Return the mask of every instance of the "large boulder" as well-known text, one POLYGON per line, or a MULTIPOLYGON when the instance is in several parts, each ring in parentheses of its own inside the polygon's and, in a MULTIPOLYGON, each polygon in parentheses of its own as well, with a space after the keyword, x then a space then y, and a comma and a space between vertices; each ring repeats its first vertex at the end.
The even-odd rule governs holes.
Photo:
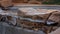
POLYGON ((6 7, 13 5, 12 4, 12 0, 1 0, 0 4, 1 2, 1 6, 6 7))
POLYGON ((25 18, 30 18, 34 20, 41 20, 45 21, 50 14, 52 12, 47 11, 49 10, 44 9, 40 9, 28 8, 20 8, 20 10, 19 8, 20 12, 18 12, 18 16, 25 18))
POLYGON ((0 5, 0 6, 2 10, 6 10, 11 9, 9 8, 13 6, 12 0, 1 0, 0 5))
POLYGON ((34 9, 34 8, 19 8, 20 11, 18 13, 19 18, 17 19, 17 25, 20 26, 22 25, 23 27, 26 27, 29 28, 30 26, 31 28, 37 28, 40 29, 42 27, 46 26, 44 25, 46 21, 47 20, 49 15, 50 15, 51 11, 48 11, 47 9, 34 9), (29 26, 29 27, 26 26, 29 26), (32 26, 32 27, 31 27, 32 26))
POLYGON ((8 10, 6 11, 0 11, 0 21, 5 22, 7 22, 9 25, 9 23, 13 25, 16 25, 16 19, 17 13, 18 12, 14 11, 10 10, 12 11, 8 10))
POLYGON ((60 23, 60 12, 58 11, 54 11, 54 13, 53 11, 51 15, 48 20, 49 21, 53 21, 51 22, 53 25, 54 21, 56 23, 60 23))

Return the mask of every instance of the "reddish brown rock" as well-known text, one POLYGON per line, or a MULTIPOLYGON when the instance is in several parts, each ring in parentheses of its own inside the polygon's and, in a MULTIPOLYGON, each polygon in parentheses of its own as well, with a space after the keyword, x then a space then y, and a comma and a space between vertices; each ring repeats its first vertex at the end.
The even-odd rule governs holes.
POLYGON ((1 0, 0 5, 1 3, 1 6, 5 7, 5 8, 12 5, 12 0, 1 0))

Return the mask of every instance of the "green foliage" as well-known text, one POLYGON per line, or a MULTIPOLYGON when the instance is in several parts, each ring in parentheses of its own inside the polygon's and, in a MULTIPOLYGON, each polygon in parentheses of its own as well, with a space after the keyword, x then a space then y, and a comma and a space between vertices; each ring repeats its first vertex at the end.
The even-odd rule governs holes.
POLYGON ((60 0, 49 0, 42 3, 43 4, 60 4, 60 0))

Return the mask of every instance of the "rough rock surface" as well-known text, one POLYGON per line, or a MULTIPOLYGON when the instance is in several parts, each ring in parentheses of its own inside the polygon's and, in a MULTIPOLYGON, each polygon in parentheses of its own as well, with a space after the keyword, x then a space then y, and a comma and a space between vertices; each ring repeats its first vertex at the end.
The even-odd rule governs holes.
POLYGON ((7 7, 12 5, 12 0, 1 0, 0 4, 4 7, 7 7))
POLYGON ((44 31, 41 31, 37 32, 36 30, 36 32, 32 30, 24 29, 20 27, 15 27, 8 24, 4 22, 0 22, 0 34, 46 34, 42 32, 44 31))
POLYGON ((56 12, 53 12, 51 16, 50 16, 48 20, 49 20, 60 23, 60 12, 58 11, 54 11, 56 12))
POLYGON ((31 26, 34 27, 32 26, 38 27, 36 26, 40 27, 44 25, 46 20, 50 14, 51 13, 46 10, 47 9, 42 9, 38 10, 33 8, 19 8, 20 12, 18 12, 19 19, 17 19, 17 21, 18 23, 16 24, 26 24, 23 26, 27 25, 31 26), (44 23, 44 24, 40 26, 40 25, 37 24, 41 24, 39 23, 44 23))
POLYGON ((18 11, 18 15, 23 17, 26 18, 30 18, 36 20, 36 19, 38 20, 42 19, 41 20, 45 21, 48 17, 50 14, 51 13, 46 10, 42 9, 38 10, 33 8, 20 8, 19 10, 21 11, 19 13, 18 11))
MULTIPOLYGON (((18 17, 17 21, 18 23, 17 24, 18 26, 22 26, 23 28, 32 29, 37 31, 38 30, 42 30, 46 33, 49 33, 51 31, 52 27, 49 26, 49 27, 45 25, 46 22, 50 16, 52 12, 53 11, 49 11, 45 9, 39 9, 27 8, 19 8, 20 12, 18 12, 19 19, 18 17)), ((54 27, 53 26, 53 28, 54 28, 54 27)))
MULTIPOLYGON (((2 16, 0 18, 2 17, 3 19, 0 19, 0 21, 3 20, 2 21, 6 22, 10 25, 14 26, 15 27, 21 27, 23 29, 27 29, 37 31, 41 30, 45 32, 47 34, 56 29, 58 28, 57 25, 55 26, 51 26, 54 25, 56 21, 57 22, 59 23, 60 21, 59 17, 60 18, 59 14, 60 16, 59 12, 60 13, 59 11, 55 12, 49 11, 46 9, 40 9, 28 8, 19 8, 19 11, 16 12, 16 11, 11 12, 13 11, 0 11, 0 13, 2 16), (51 23, 52 25, 50 25, 51 23), (6 21, 4 21, 4 20, 5 20, 6 21), (51 20, 51 21, 50 22, 50 20, 51 20), (8 23, 9 22, 11 23, 8 23), (47 24, 46 25, 46 23, 47 23, 47 24), (52 24, 52 23, 53 23, 54 24, 52 24), (49 26, 48 27, 48 25, 49 25, 49 26), (56 27, 57 27, 57 28, 56 28, 56 27)), ((13 29, 14 31, 13 30, 12 32, 17 31, 13 28, 10 29, 9 27, 8 30, 6 31, 11 32, 11 31, 7 31, 13 29)), ((15 34, 14 32, 13 34, 15 34)), ((19 31, 18 30, 18 32, 19 32, 19 31)))
POLYGON ((60 34, 60 26, 57 30, 56 28, 56 31, 54 31, 48 34, 60 34))

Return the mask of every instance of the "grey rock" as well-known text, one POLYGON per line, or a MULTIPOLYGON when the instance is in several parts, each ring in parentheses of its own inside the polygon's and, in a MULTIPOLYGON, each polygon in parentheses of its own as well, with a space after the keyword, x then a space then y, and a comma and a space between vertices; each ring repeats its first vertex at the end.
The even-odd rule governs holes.
MULTIPOLYGON (((1 34, 44 34, 44 32, 42 31, 37 31, 39 32, 35 31, 26 29, 23 29, 19 27, 15 27, 3 22, 2 23, 2 28, 0 28, 1 30, 0 29, 1 34)), ((0 26, 1 26, 1 25, 0 24, 0 26)))

